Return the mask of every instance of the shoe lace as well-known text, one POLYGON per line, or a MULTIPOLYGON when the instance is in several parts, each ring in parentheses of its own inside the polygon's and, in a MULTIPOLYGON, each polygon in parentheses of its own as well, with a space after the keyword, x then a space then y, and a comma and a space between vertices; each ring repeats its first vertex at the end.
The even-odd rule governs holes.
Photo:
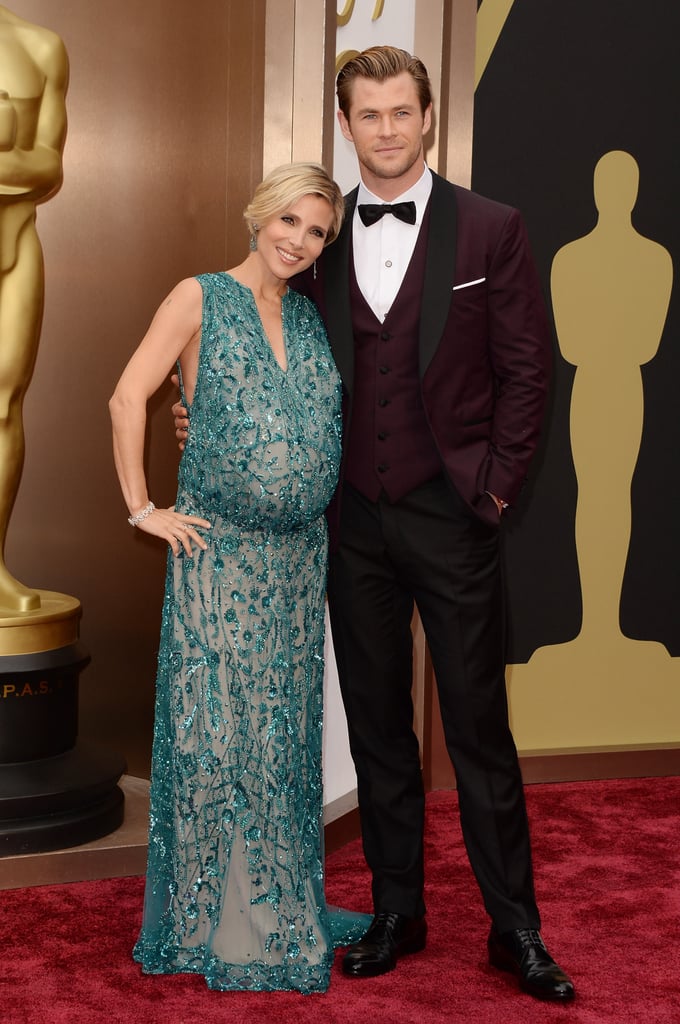
POLYGON ((383 924, 396 922, 399 919, 400 915, 396 913, 388 912, 380 912, 375 915, 374 919, 374 923, 379 924, 383 924))
POLYGON ((374 917, 370 927, 369 928, 369 932, 378 929, 382 930, 386 927, 391 929, 396 927, 401 915, 390 912, 379 912, 374 917))
POLYGON ((531 946, 539 946, 543 951, 547 952, 547 949, 539 931, 535 929, 518 929, 515 933, 520 944, 525 948, 531 946))

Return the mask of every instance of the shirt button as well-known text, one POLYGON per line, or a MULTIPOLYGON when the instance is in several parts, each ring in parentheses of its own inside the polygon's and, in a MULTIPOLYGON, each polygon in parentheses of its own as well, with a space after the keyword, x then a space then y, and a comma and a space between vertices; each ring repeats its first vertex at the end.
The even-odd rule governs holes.
POLYGON ((379 369, 379 373, 383 375, 387 375, 390 371, 389 367, 385 366, 380 366, 379 369))
POLYGON ((385 261, 385 265, 387 268, 391 268, 392 266, 392 262, 391 260, 387 260, 385 261))
POLYGON ((383 441, 387 438, 387 434, 384 432, 379 432, 377 436, 378 440, 383 441))
POLYGON ((381 340, 386 341, 390 340, 391 336, 389 332, 385 331, 382 331, 380 335, 381 340))
POLYGON ((388 466, 384 464, 380 464, 376 467, 379 473, 384 473, 388 470, 388 466))
POLYGON ((384 398, 380 398, 378 402, 379 407, 383 407, 383 408, 389 405, 389 400, 384 398))

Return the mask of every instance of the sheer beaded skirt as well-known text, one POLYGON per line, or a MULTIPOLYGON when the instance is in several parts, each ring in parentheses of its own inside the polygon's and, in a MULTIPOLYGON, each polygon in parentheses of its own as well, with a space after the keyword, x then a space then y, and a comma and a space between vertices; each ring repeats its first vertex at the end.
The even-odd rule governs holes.
POLYGON ((323 884, 321 760, 324 608, 327 544, 324 510, 336 484, 340 452, 339 384, 316 308, 292 291, 284 295, 284 333, 289 367, 281 371, 263 334, 251 293, 227 275, 201 276, 204 311, 197 387, 190 413, 191 431, 180 469, 177 509, 206 517, 213 525, 205 534, 208 550, 177 558, 169 554, 159 651, 152 770, 149 854, 143 926, 134 954, 148 973, 201 972, 212 989, 321 991, 327 988, 334 947, 356 940, 366 928, 366 917, 326 907, 323 884))

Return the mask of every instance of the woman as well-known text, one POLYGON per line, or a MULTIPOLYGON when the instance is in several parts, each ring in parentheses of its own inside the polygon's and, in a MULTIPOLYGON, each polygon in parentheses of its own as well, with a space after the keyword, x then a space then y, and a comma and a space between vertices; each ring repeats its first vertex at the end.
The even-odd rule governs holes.
POLYGON ((353 941, 365 930, 366 917, 328 910, 324 900, 321 831, 321 744, 324 607, 327 544, 324 510, 335 488, 340 456, 340 386, 319 314, 311 302, 288 288, 287 279, 310 266, 340 229, 344 206, 339 188, 317 164, 297 164, 276 169, 258 187, 244 215, 252 237, 248 259, 229 271, 181 281, 164 301, 125 370, 110 401, 116 467, 132 525, 170 544, 159 656, 151 792, 151 820, 144 922, 134 955, 148 973, 202 972, 210 988, 318 991, 327 989, 334 947, 353 941), (146 403, 176 362, 193 427, 180 464, 177 500, 172 508, 156 508, 149 499, 143 466, 146 403))

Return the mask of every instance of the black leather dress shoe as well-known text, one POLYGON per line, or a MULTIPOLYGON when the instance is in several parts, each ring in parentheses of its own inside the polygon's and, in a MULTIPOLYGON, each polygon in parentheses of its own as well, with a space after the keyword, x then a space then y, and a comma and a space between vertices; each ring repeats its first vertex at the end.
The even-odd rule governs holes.
POLYGON ((573 982, 549 954, 539 932, 534 929, 520 929, 500 934, 493 926, 488 939, 489 962, 494 967, 514 973, 519 978, 520 986, 524 991, 540 999, 556 1001, 567 1001, 573 999, 575 992, 573 982))
POLYGON ((400 956, 420 951, 425 947, 427 928, 425 918, 413 918, 398 914, 382 912, 376 915, 371 925, 361 940, 349 947, 343 959, 343 972, 354 977, 372 977, 386 973, 394 969, 400 956))

